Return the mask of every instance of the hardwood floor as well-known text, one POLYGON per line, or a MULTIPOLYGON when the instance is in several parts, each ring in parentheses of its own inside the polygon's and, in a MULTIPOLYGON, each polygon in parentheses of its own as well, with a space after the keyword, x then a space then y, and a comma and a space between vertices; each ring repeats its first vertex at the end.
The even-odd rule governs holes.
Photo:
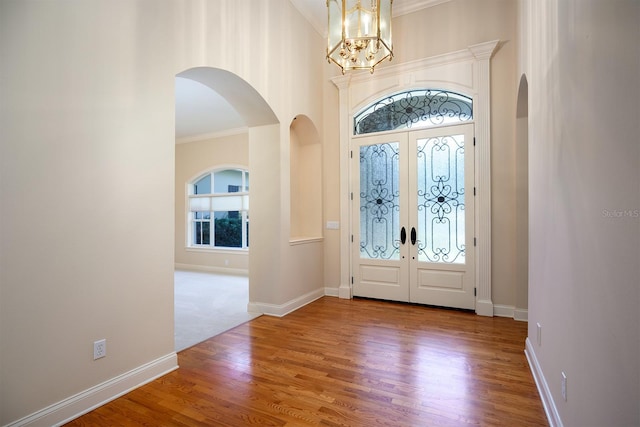
POLYGON ((504 318, 488 318, 465 312, 362 299, 348 300, 325 297, 283 318, 263 316, 179 353, 179 369, 73 421, 67 426, 298 426, 315 425, 338 426, 539 426, 548 425, 523 349, 528 324, 504 318))

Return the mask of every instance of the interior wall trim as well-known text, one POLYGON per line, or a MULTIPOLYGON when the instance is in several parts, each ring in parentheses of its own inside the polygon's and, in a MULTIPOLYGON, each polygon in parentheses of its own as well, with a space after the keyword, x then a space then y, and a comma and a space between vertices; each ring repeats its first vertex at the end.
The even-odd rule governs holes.
POLYGON ((501 317, 515 318, 514 317, 515 306, 504 305, 494 304, 493 310, 494 312, 494 316, 501 317))
POLYGON ((139 387, 171 372, 178 368, 176 352, 172 352, 164 356, 88 389, 7 425, 4 427, 13 427, 60 426, 139 387))
POLYGON ((431 7, 451 1, 452 0, 404 0, 403 2, 393 6, 393 16, 395 17, 404 15, 418 11, 427 8, 431 7))
POLYGON ((283 317, 292 312, 324 296, 326 288, 322 287, 299 297, 291 300, 282 304, 274 304, 255 302, 249 302, 247 308, 248 312, 255 313, 261 313, 267 315, 278 317, 283 317))
POLYGON ((216 273, 234 275, 244 276, 248 276, 248 269, 237 269, 225 267, 212 266, 180 263, 175 263, 173 267, 177 270, 181 270, 198 271, 216 273))
POLYGON ((516 308, 515 308, 513 317, 514 319, 515 320, 528 322, 528 309, 516 308))
POLYGON ((523 309, 517 308, 512 305, 506 305, 494 304, 493 308, 494 316, 501 317, 505 317, 512 318, 519 321, 528 321, 528 309, 523 309))
POLYGON ((339 297, 339 288, 328 286, 325 285, 324 291, 324 295, 327 296, 335 297, 339 297))
POLYGON ((525 353, 535 382, 536 383, 547 418, 551 427, 564 427, 562 422, 549 387, 543 373, 540 365, 538 361, 530 339, 527 336, 526 341, 525 353))

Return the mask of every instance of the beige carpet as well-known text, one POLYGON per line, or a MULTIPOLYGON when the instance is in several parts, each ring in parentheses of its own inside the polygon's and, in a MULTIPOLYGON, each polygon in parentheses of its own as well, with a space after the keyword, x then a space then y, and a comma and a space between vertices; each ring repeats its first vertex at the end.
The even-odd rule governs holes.
POLYGON ((228 275, 196 271, 176 270, 174 286, 175 298, 175 350, 180 351, 237 326, 260 315, 247 312, 248 294, 248 278, 244 276, 228 275))

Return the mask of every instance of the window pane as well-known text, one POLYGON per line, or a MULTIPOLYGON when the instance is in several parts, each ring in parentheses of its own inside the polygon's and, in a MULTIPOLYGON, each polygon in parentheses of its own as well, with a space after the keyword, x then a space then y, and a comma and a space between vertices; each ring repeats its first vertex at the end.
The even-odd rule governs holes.
POLYGON ((215 247, 242 247, 242 219, 237 211, 230 211, 226 212, 214 212, 215 222, 215 247))
POLYGON ((194 244, 202 245, 206 245, 210 244, 210 223, 202 221, 194 221, 194 233, 193 240, 194 244))
POLYGON ((407 128, 413 128, 444 125, 450 123, 456 123, 468 121, 473 119, 473 100, 467 96, 443 90, 414 90, 396 94, 380 100, 372 104, 354 117, 354 134, 358 135, 407 128))
POLYGON ((229 193, 229 185, 242 187, 242 170, 236 170, 230 169, 226 170, 218 171, 214 173, 214 194, 229 193))
POLYGON ((193 194, 211 194, 211 175, 207 174, 194 183, 194 190, 193 194))
POLYGON ((246 238, 245 247, 249 248, 249 217, 247 212, 246 214, 246 238))

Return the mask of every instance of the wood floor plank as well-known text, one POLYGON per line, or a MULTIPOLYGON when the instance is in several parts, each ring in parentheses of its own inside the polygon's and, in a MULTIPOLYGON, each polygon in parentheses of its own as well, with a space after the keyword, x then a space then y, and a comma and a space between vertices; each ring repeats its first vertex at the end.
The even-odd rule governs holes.
POLYGON ((494 426, 544 426, 548 425, 524 352, 527 324, 504 318, 485 318, 472 313, 413 305, 360 299, 348 300, 324 297, 282 318, 263 316, 179 353, 179 369, 71 422, 67 426, 313 426, 460 426, 471 425, 494 426))

